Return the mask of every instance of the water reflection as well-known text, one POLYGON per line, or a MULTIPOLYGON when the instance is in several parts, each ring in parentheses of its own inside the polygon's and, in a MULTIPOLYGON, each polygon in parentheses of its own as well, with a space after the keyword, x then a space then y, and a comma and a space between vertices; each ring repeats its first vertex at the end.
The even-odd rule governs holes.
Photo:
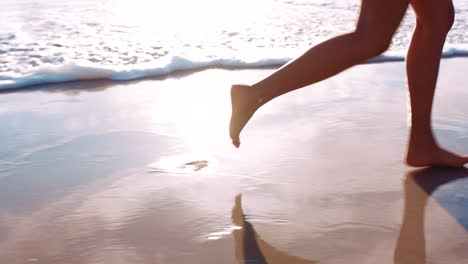
POLYGON ((299 257, 289 255, 288 253, 278 250, 266 241, 262 240, 250 222, 246 218, 242 206, 242 196, 241 194, 235 197, 235 205, 232 211, 232 218, 233 224, 243 228, 236 229, 233 233, 235 244, 235 255, 239 263, 252 264, 272 264, 276 263, 301 264, 306 264, 319 263, 316 261, 303 259, 299 257))
MULTIPOLYGON (((435 197, 435 191, 442 186, 451 182, 455 185, 461 186, 465 181, 455 183, 455 181, 468 177, 468 170, 462 169, 426 168, 428 169, 414 171, 407 174, 404 181, 404 188, 405 200, 403 216, 400 232, 395 250, 394 259, 394 264, 418 264, 426 263, 425 229, 425 211, 429 198, 434 198, 443 208, 448 209, 450 205, 435 197)), ((457 214, 448 210, 452 215, 462 226, 466 226, 466 222, 457 214)), ((453 196, 454 192, 443 192, 441 195, 436 197, 453 196)), ((468 203, 458 205, 466 208, 468 203)), ((468 193, 468 189, 464 188, 465 193, 468 193)))
MULTIPOLYGON (((468 197, 467 181, 462 179, 468 179, 468 169, 427 168, 410 172, 405 175, 403 184, 404 192, 404 201, 403 218, 394 253, 393 264, 426 264, 425 219, 426 205, 431 198, 450 213, 466 231, 467 229, 468 221, 466 210, 453 210, 454 204, 460 208, 466 209, 468 205, 468 200, 459 199, 454 202, 446 197, 454 197, 454 188, 460 197, 468 197)), ((289 263, 294 264, 319 263, 318 261, 305 259, 290 255, 286 252, 278 250, 258 235, 253 226, 246 218, 242 206, 242 193, 235 197, 235 204, 232 210, 232 221, 234 225, 240 227, 233 232, 235 247, 235 255, 238 262, 247 264, 256 263, 260 264, 289 263)))

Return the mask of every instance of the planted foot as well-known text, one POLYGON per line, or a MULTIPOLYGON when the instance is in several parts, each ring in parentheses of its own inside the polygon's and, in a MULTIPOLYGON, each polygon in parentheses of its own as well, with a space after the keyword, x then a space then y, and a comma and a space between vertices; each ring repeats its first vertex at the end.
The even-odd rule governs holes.
POLYGON ((255 91, 251 86, 241 85, 233 85, 231 89, 231 97, 232 111, 230 123, 230 136, 234 145, 238 148, 240 145, 240 139, 239 137, 242 130, 258 108, 260 107, 262 103, 255 91))
POLYGON ((462 167, 468 163, 468 156, 464 156, 453 153, 441 148, 438 146, 419 148, 413 147, 410 145, 406 159, 406 164, 410 166, 417 167, 425 167, 429 166, 438 167, 462 167))

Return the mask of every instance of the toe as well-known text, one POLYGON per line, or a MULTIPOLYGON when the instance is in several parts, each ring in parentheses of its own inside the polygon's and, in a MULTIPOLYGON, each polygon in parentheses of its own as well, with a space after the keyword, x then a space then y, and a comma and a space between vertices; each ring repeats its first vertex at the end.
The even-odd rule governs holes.
POLYGON ((468 156, 462 156, 462 166, 468 163, 468 156))
POLYGON ((233 145, 237 148, 239 148, 240 144, 240 142, 239 138, 233 138, 232 141, 233 145))

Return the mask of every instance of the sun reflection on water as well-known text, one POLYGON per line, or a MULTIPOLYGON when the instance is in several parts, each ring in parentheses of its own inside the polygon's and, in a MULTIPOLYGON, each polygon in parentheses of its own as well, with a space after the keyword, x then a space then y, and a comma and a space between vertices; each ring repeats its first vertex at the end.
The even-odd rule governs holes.
POLYGON ((247 0, 230 1, 210 0, 201 0, 197 1, 185 0, 136 0, 132 1, 126 0, 113 0, 106 4, 118 14, 124 14, 127 19, 126 24, 141 26, 153 25, 153 30, 175 33, 182 31, 189 33, 188 29, 193 29, 197 31, 192 34, 198 34, 216 29, 229 27, 243 23, 260 11, 261 4, 264 0, 251 1, 247 0))
POLYGON ((178 81, 166 87, 161 95, 165 99, 156 101, 148 108, 148 113, 151 117, 154 131, 160 131, 162 126, 169 126, 172 128, 167 130, 172 136, 182 139, 188 148, 196 152, 206 153, 210 150, 218 149, 219 142, 227 142, 227 129, 230 113, 230 105, 227 87, 222 75, 212 74, 198 74, 184 80, 178 81))

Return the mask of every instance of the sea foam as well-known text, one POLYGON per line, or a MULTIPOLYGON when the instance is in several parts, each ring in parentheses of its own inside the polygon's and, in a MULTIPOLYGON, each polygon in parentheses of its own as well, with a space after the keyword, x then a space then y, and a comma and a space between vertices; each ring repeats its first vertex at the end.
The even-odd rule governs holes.
MULTIPOLYGON (((278 67, 285 64, 292 59, 287 57, 279 58, 256 58, 251 60, 234 58, 220 58, 196 60, 175 56, 169 59, 157 61, 153 63, 148 63, 120 66, 101 65, 88 60, 72 62, 60 65, 52 66, 41 66, 26 74, 10 73, 6 73, 0 74, 0 90, 16 89, 44 84, 59 83, 75 81, 98 80, 129 81, 143 78, 168 76, 185 71, 200 71, 210 68, 233 69, 246 69, 266 67, 278 67)), ((397 61, 403 61, 406 55, 402 52, 397 52, 393 51, 367 61, 366 63, 377 63, 397 61)), ((468 46, 464 47, 459 45, 446 48, 443 53, 443 58, 460 57, 468 56, 468 46)))

